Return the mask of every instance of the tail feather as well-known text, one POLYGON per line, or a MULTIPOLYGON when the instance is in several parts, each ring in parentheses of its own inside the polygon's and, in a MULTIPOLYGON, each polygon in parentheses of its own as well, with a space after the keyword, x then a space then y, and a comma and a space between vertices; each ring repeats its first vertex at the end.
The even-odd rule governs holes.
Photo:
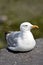
POLYGON ((6 35, 10 32, 5 32, 5 41, 6 39, 6 35))
POLYGON ((9 32, 5 32, 5 41, 6 39, 7 34, 11 32, 12 31, 7 31, 9 32))

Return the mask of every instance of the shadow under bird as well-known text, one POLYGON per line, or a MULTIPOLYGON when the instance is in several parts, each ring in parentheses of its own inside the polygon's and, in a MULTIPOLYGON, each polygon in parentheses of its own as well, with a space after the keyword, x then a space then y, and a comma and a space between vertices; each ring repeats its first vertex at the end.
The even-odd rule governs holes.
POLYGON ((32 25, 31 23, 27 22, 23 22, 20 26, 20 31, 12 31, 6 34, 6 40, 8 45, 8 49, 14 51, 29 51, 33 49, 35 47, 36 43, 35 39, 34 38, 32 32, 31 34, 31 29, 34 28, 40 28, 36 25, 32 25))

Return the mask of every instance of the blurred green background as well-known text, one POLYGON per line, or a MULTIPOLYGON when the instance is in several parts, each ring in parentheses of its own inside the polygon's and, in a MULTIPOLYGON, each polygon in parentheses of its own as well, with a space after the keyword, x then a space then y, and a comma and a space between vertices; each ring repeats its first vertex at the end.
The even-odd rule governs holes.
POLYGON ((27 21, 32 22, 30 23, 35 24, 39 26, 39 29, 33 29, 32 32, 35 38, 43 38, 43 0, 0 0, 0 49, 8 46, 7 45, 7 44, 5 40, 5 33, 4 35, 5 32, 12 31, 19 30, 19 27, 22 22, 27 21))

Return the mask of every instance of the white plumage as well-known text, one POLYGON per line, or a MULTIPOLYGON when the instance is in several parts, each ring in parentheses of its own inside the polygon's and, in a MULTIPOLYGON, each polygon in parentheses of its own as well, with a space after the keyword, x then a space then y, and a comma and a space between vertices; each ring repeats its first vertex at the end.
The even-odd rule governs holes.
POLYGON ((38 28, 38 26, 30 24, 29 22, 25 22, 21 24, 20 27, 20 31, 13 31, 9 33, 6 35, 6 39, 8 44, 8 49, 12 50, 13 51, 27 51, 31 50, 35 47, 36 43, 36 41, 35 41, 33 36, 31 32, 31 29, 34 28, 38 28))

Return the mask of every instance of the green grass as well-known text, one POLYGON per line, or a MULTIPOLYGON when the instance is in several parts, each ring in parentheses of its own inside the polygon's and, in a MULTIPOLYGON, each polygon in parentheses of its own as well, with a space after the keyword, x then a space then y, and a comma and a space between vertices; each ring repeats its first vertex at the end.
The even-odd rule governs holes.
POLYGON ((21 23, 25 21, 29 21, 30 23, 35 24, 39 26, 39 29, 33 29, 32 32, 35 38, 43 38, 43 0, 0 0, 0 17, 2 15, 6 15, 8 18, 8 20, 7 20, 2 23, 0 23, 0 39, 2 42, 3 43, 0 42, 0 48, 4 48, 6 45, 5 38, 5 34, 3 34, 7 31, 10 31, 15 30, 13 31, 18 30, 19 30, 19 27, 21 23))

